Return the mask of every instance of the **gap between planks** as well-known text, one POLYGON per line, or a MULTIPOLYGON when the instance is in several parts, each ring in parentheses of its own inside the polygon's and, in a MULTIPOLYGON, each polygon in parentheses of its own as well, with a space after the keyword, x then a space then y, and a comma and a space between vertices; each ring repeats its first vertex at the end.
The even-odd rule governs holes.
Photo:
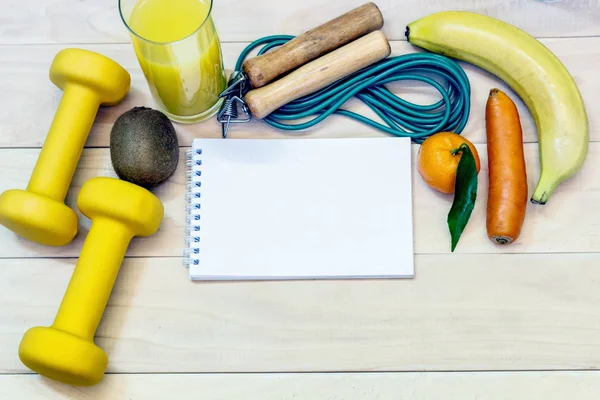
MULTIPOLYGON (((132 375, 143 376, 148 375, 175 376, 208 376, 229 375, 244 376, 277 375, 285 376, 300 375, 306 376, 315 375, 390 375, 402 375, 421 374, 425 375, 446 374, 454 375, 467 374, 507 374, 548 373, 600 373, 600 369, 518 369, 514 370, 500 369, 474 370, 441 370, 393 370, 371 371, 353 370, 347 371, 343 370, 337 371, 275 371, 253 372, 245 371, 233 372, 229 371, 201 372, 166 372, 162 371, 154 372, 106 372, 105 376, 123 376, 132 375)), ((13 376, 18 377, 39 376, 34 372, 6 373, 0 372, 0 376, 7 377, 13 376)))
MULTIPOLYGON (((14 42, 0 43, 0 47, 3 46, 61 46, 65 47, 76 46, 91 46, 114 45, 131 45, 131 41, 118 41, 110 42, 67 42, 63 43, 55 42, 57 43, 45 42, 30 42, 24 43, 14 42)), ((577 35, 571 36, 566 35, 562 36, 535 36, 535 39, 542 40, 567 39, 579 39, 600 38, 600 35, 577 35)), ((236 40, 220 40, 220 44, 248 44, 252 41, 236 40)), ((396 38, 392 39, 388 38, 389 42, 407 42, 406 38, 396 38)), ((293 35, 297 36, 305 32, 302 32, 294 34, 285 34, 288 35, 293 35)), ((257 36, 255 40, 262 38, 257 36)))
MULTIPOLYGON (((457 256, 482 256, 491 255, 496 256, 500 255, 513 256, 533 256, 550 255, 548 254, 559 256, 561 255, 566 256, 572 255, 583 256, 600 254, 600 250, 596 252, 554 252, 550 253, 546 252, 535 252, 529 253, 525 252, 501 253, 479 252, 465 253, 456 253, 457 256)), ((79 256, 65 256, 57 255, 58 256, 24 257, 6 257, 0 256, 0 260, 29 260, 77 260, 79 256)), ((160 255, 161 256, 135 255, 126 255, 123 259, 164 259, 166 260, 179 259, 183 260, 184 257, 180 256, 160 255)), ((448 253, 434 253, 425 252, 423 253, 415 253, 415 256, 440 257, 445 257, 449 255, 448 253)), ((311 281, 316 279, 307 279, 311 281)), ((332 281, 337 279, 328 279, 332 281)), ((346 280, 341 278, 338 280, 346 280)), ((181 249, 185 248, 183 245, 181 249)))

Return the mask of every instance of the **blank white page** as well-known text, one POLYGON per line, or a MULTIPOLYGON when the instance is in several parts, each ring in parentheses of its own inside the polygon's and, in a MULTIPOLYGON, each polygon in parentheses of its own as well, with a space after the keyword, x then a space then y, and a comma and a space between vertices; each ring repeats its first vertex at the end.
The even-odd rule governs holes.
POLYGON ((414 275, 411 168, 411 144, 408 138, 350 138, 344 139, 195 139, 193 149, 202 151, 194 160, 200 162, 200 188, 197 254, 198 264, 190 266, 190 278, 194 280, 218 280, 354 278, 410 278, 414 275))

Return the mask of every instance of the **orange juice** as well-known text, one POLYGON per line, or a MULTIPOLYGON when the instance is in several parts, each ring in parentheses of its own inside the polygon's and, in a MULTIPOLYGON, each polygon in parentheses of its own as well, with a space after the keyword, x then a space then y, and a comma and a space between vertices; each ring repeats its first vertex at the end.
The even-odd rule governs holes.
POLYGON ((226 81, 219 39, 211 15, 211 0, 138 0, 130 11, 128 18, 123 18, 133 34, 132 39, 137 58, 151 90, 153 97, 161 110, 173 120, 181 122, 197 122, 213 115, 221 104, 217 95, 225 89, 226 81))

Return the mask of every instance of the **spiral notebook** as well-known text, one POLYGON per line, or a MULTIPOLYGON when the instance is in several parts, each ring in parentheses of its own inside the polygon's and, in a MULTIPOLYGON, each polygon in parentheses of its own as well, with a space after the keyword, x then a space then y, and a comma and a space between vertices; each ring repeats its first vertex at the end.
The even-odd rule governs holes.
POLYGON ((350 138, 344 139, 195 139, 187 157, 188 183, 186 198, 188 202, 186 262, 191 280, 355 279, 362 278, 412 278, 414 274, 411 170, 411 141, 407 138, 350 138))

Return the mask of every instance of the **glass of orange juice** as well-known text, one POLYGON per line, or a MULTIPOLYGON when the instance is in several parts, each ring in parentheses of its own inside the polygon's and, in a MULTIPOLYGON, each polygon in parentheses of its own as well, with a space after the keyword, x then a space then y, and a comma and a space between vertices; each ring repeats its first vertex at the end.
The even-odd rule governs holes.
POLYGON ((208 119, 216 113, 222 102, 218 95, 226 88, 226 78, 222 60, 222 54, 219 39, 211 14, 213 0, 119 0, 119 8, 122 19, 129 31, 137 58, 158 108, 173 121, 184 123, 194 123, 208 119))

